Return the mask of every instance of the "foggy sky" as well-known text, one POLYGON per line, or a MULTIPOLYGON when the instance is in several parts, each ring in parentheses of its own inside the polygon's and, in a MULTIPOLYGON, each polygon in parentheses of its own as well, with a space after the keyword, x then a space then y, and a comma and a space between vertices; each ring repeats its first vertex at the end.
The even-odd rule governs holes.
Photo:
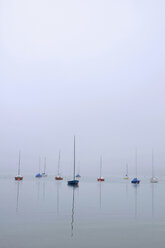
POLYGON ((17 174, 18 154, 20 148, 22 155, 22 174, 35 174, 38 170, 38 157, 47 157, 47 174, 56 174, 59 148, 61 152, 61 162, 63 175, 72 175, 73 159, 73 135, 76 135, 76 160, 80 162, 80 174, 85 175, 98 175, 100 154, 103 158, 103 175, 125 174, 125 163, 129 163, 129 172, 132 176, 135 172, 134 159, 135 147, 138 151, 138 175, 151 175, 151 152, 154 148, 156 174, 165 176, 165 116, 164 112, 165 100, 165 74, 164 69, 165 45, 165 2, 161 0, 116 0, 63 0, 59 1, 53 0, 0 0, 0 118, 0 174, 6 174, 10 173, 17 174))

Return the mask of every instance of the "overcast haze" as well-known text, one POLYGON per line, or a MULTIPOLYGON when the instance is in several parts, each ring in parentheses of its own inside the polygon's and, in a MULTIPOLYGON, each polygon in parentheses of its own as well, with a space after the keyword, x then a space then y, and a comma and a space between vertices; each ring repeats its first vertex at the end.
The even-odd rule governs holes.
POLYGON ((62 170, 64 175, 72 174, 73 148, 73 135, 76 135, 77 160, 80 160, 80 172, 84 175, 98 175, 100 153, 103 157, 103 171, 105 176, 114 174, 123 175, 125 171, 125 164, 128 160, 131 175, 135 173, 134 162, 134 156, 135 146, 138 150, 138 168, 139 174, 151 175, 151 151, 153 147, 155 154, 155 167, 157 174, 165 175, 165 116, 164 112, 165 100, 165 74, 164 70, 165 44, 165 1, 149 0, 130 1, 122 0, 115 1, 109 0, 63 0, 59 1, 47 0, 0 0, 0 117, 0 173, 16 173, 17 169, 18 151, 22 150, 22 174, 35 174, 38 169, 38 157, 47 156, 48 164, 48 174, 55 174, 57 170, 58 151, 61 150, 62 170))

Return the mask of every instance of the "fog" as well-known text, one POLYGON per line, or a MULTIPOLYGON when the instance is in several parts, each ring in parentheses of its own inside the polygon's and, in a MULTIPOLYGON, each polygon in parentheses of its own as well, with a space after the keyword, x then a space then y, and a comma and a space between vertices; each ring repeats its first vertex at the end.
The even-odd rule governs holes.
POLYGON ((151 153, 154 148, 155 168, 157 175, 165 175, 165 117, 164 113, 165 99, 165 73, 164 69, 165 45, 165 15, 165 1, 151 0, 119 0, 115 1, 109 0, 60 0, 30 0, 26 1, 16 0, 0 0, 0 132, 0 174, 17 174, 18 153, 21 149, 21 170, 23 175, 28 174, 34 175, 38 170, 38 157, 47 157, 47 174, 56 174, 57 168, 58 153, 61 149, 61 163, 63 175, 72 175, 73 159, 73 136, 76 135, 76 162, 80 161, 80 174, 86 176, 98 175, 100 154, 103 158, 103 176, 119 175, 124 176, 126 161, 129 165, 129 174, 135 175, 134 154, 137 147, 138 155, 138 175, 151 175, 151 153))

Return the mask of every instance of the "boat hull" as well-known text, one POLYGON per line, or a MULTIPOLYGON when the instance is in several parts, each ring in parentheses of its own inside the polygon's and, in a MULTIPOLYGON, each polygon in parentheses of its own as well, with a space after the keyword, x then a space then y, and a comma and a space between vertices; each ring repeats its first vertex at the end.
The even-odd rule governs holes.
POLYGON ((156 178, 151 178, 150 181, 152 183, 158 183, 158 179, 156 178))
POLYGON ((37 178, 41 178, 42 176, 40 173, 35 176, 37 178))
POLYGON ((72 181, 68 181, 68 185, 70 186, 74 186, 77 187, 79 183, 79 181, 77 180, 70 180, 72 181))
POLYGON ((42 177, 47 177, 47 174, 46 173, 42 173, 42 177))
POLYGON ((97 181, 101 181, 99 182, 104 181, 106 180, 103 178, 97 178, 97 181))
POLYGON ((134 184, 139 184, 140 182, 141 181, 136 178, 135 178, 130 182, 134 184))
POLYGON ((55 177, 55 180, 63 180, 63 178, 61 177, 55 177))
POLYGON ((19 181, 23 180, 23 177, 17 177, 16 175, 15 180, 19 181))

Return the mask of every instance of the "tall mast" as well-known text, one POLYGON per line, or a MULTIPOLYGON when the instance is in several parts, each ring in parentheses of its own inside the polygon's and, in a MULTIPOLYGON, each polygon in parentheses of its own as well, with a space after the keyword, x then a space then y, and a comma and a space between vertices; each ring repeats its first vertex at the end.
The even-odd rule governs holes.
POLYGON ((154 177, 154 153, 152 149, 152 177, 154 177))
POLYGON ((75 135, 74 137, 74 165, 73 176, 73 180, 75 180, 75 135))
POLYGON ((137 178, 137 149, 136 147, 135 154, 135 174, 137 178))
POLYGON ((19 155, 18 168, 18 175, 20 175, 20 170, 21 158, 21 151, 19 151, 19 155))
POLYGON ((40 173, 41 161, 41 157, 39 157, 39 173, 40 173))
POLYGON ((46 158, 45 156, 44 163, 44 173, 46 173, 46 158))
POLYGON ((101 174, 102 170, 102 155, 100 158, 100 177, 101 179, 101 175, 102 173, 101 174))
POLYGON ((128 163, 126 163, 126 174, 128 177, 128 163))
POLYGON ((78 161, 78 176, 80 173, 80 161, 78 161))
POLYGON ((58 164, 58 174, 59 176, 60 163, 61 154, 59 150, 58 164))

